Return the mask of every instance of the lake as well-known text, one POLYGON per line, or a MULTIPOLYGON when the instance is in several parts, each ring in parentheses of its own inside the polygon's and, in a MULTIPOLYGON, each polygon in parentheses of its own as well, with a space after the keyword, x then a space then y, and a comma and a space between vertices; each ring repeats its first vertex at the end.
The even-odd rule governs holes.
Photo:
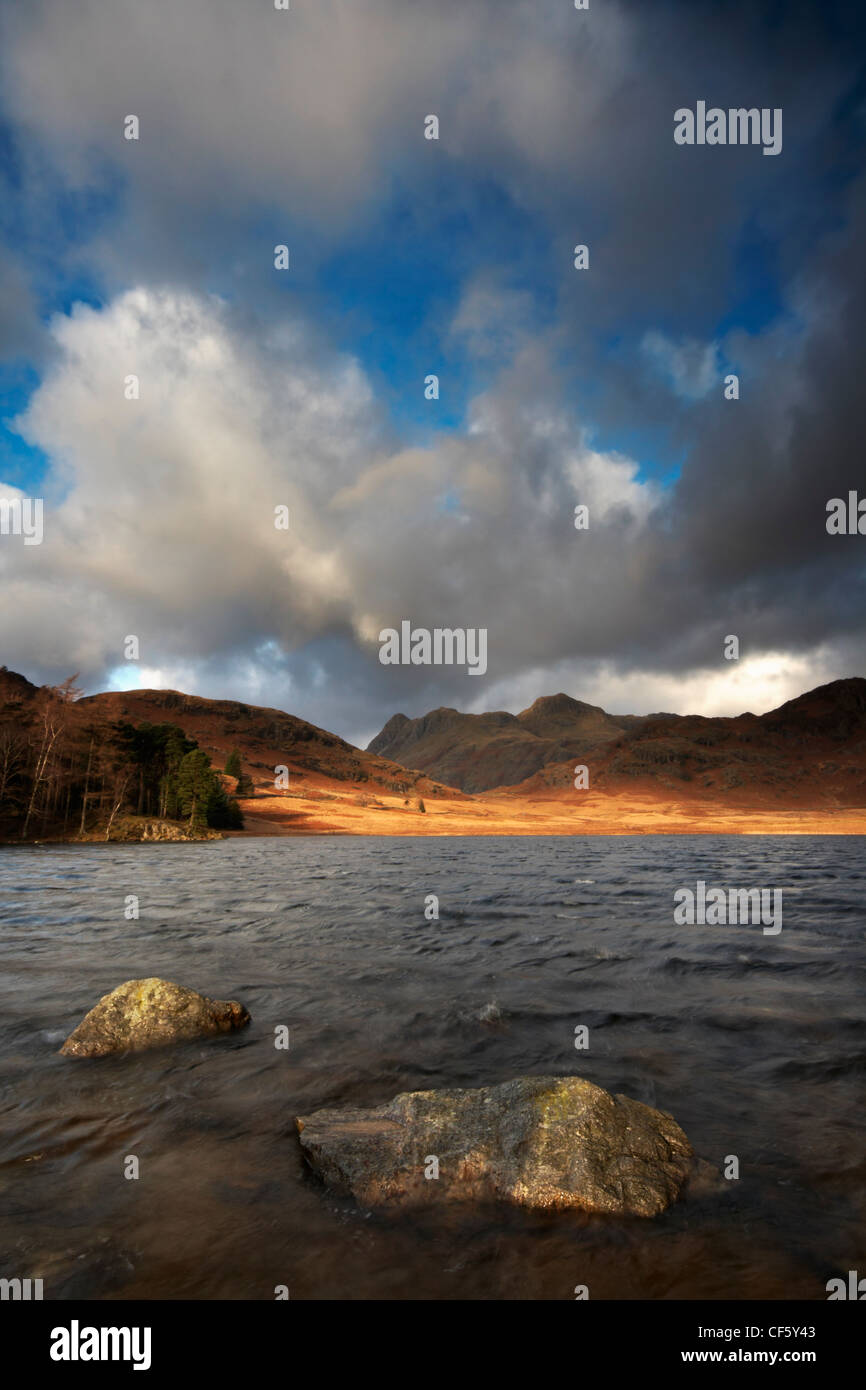
POLYGON ((285 1284, 292 1299, 570 1299, 583 1283, 593 1298, 824 1298, 827 1279, 866 1266, 864 1095, 865 848, 860 837, 592 837, 582 838, 269 838, 191 844, 40 846, 0 849, 0 1205, 4 1232, 0 1277, 43 1277, 46 1298, 270 1299, 285 1284), (403 1090, 489 1084, 527 1073, 579 1075, 674 1114, 700 1156, 722 1170, 729 1155, 738 1157, 740 1176, 691 1197, 651 1221, 489 1207, 393 1216, 369 1213, 324 1189, 303 1163, 293 1120, 323 1105, 377 1105, 403 1090), (61 1042, 99 997, 127 979, 151 974, 248 1006, 253 1024, 239 1035, 133 1056, 74 1062, 56 1055, 61 1042), (753 925, 674 925, 674 892, 699 880, 727 888, 780 888, 785 926, 774 936, 753 925), (575 1028, 589 1027, 589 1049, 575 1050, 575 1028), (291 1030, 288 1052, 273 1045, 280 1025, 291 1030), (439 920, 424 917, 430 894, 439 897, 439 920), (139 920, 123 915, 130 894, 139 898, 139 920), (139 1159, 138 1180, 123 1177, 129 1155, 139 1159))

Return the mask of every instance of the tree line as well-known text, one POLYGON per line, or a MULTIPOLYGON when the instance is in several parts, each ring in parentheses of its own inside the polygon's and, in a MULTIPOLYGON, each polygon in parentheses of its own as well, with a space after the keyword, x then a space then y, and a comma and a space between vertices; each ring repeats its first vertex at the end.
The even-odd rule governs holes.
POLYGON ((83 708, 75 708, 79 691, 73 679, 40 694, 39 700, 0 702, 0 835, 8 839, 60 834, 66 836, 104 831, 107 839, 118 816, 126 814, 187 822, 191 830, 243 828, 243 817, 236 799, 227 794, 207 754, 175 724, 88 721, 83 708))

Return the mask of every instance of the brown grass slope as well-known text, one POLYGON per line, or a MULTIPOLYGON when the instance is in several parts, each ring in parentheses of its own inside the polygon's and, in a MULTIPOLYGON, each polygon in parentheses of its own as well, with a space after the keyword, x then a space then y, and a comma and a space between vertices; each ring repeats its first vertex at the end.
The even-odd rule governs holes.
POLYGON ((178 724, 222 768, 231 749, 240 749, 244 774, 252 778, 256 795, 241 802, 247 825, 246 834, 468 835, 705 833, 864 833, 866 829, 866 681, 860 678, 837 681, 809 692, 764 715, 744 714, 731 719, 668 715, 616 716, 566 696, 543 697, 521 714, 465 715, 442 709, 417 721, 396 715, 366 752, 311 724, 279 710, 164 691, 110 692, 62 704, 56 694, 0 667, 0 749, 9 732, 38 749, 46 715, 63 723, 65 741, 55 762, 61 776, 69 748, 83 757, 93 738, 108 740, 117 721, 178 724), (590 768, 590 790, 575 790, 572 776, 577 761, 590 768), (458 778, 471 787, 495 778, 499 786, 469 794, 446 784, 458 778), (274 788, 274 768, 289 767, 289 788, 274 788), (398 747, 414 771, 396 760, 398 747), (413 750, 431 765, 420 769, 413 750))
POLYGON ((94 734, 98 745, 107 747, 116 723, 176 724, 210 756, 214 767, 220 770, 233 748, 240 750, 243 773, 251 778, 257 796, 243 803, 246 815, 265 820, 278 809, 280 815, 308 819, 312 804, 342 797, 359 806, 384 798, 402 807, 408 801, 416 813, 419 800, 462 796, 419 771, 408 771, 391 760, 364 752, 329 732, 282 711, 229 700, 211 700, 171 690, 146 690, 107 692, 62 703, 50 687, 37 687, 21 675, 0 667, 0 759, 4 735, 10 735, 38 748, 45 714, 62 726, 63 746, 86 747, 94 734), (289 787, 278 792, 275 787, 275 768, 288 767, 289 787))

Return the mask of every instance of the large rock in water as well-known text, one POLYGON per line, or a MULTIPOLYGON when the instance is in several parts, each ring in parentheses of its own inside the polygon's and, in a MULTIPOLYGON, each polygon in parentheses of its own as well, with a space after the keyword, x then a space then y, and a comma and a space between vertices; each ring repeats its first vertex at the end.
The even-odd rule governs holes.
POLYGON ((192 990, 154 977, 128 981, 101 998, 68 1038, 60 1050, 63 1055, 75 1057, 92 1057, 127 1051, 139 1051, 180 1041, 228 1032, 245 1026, 251 1018, 244 1006, 234 1001, 214 1001, 192 990))
POLYGON ((504 1199, 531 1208, 576 1208, 584 1211, 653 1216, 677 1199, 690 1168, 693 1152, 685 1135, 670 1115, 621 1095, 614 1096, 582 1078, 529 1076, 491 1087, 405 1093, 376 1109, 324 1109, 296 1120, 304 1153, 313 1169, 331 1186, 354 1195, 364 1206, 421 1204, 444 1200, 504 1199), (434 1155, 439 1161, 439 1178, 425 1178, 425 1169, 434 1155))

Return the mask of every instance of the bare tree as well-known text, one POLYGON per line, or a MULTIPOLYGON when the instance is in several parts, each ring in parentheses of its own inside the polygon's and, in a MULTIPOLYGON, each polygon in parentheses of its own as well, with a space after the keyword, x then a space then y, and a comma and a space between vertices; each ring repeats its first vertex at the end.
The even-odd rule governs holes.
POLYGON ((41 789, 46 782, 53 749, 63 727, 62 723, 51 704, 46 704, 42 711, 39 749, 36 757, 30 796, 21 831, 21 839, 26 838, 30 823, 41 789))
POLYGON ((55 687, 51 687, 53 693, 60 702, 66 704, 76 702, 83 694, 83 688, 76 685, 75 683, 78 679, 79 673, 75 673, 59 685, 55 687))
POLYGON ((79 831, 79 835, 83 836, 85 831, 86 817, 87 810, 90 797, 90 780, 94 746, 94 738, 93 733, 91 733, 82 799, 81 820, 79 831))
POLYGON ((22 775, 26 767, 26 740, 12 729, 3 729, 0 733, 0 813, 5 805, 10 811, 19 799, 22 775))
POLYGON ((127 789, 130 779, 130 775, 127 771, 115 784, 113 795, 113 803, 106 827, 105 836, 107 842, 110 838, 110 832, 117 814, 123 805, 126 798, 127 789))

